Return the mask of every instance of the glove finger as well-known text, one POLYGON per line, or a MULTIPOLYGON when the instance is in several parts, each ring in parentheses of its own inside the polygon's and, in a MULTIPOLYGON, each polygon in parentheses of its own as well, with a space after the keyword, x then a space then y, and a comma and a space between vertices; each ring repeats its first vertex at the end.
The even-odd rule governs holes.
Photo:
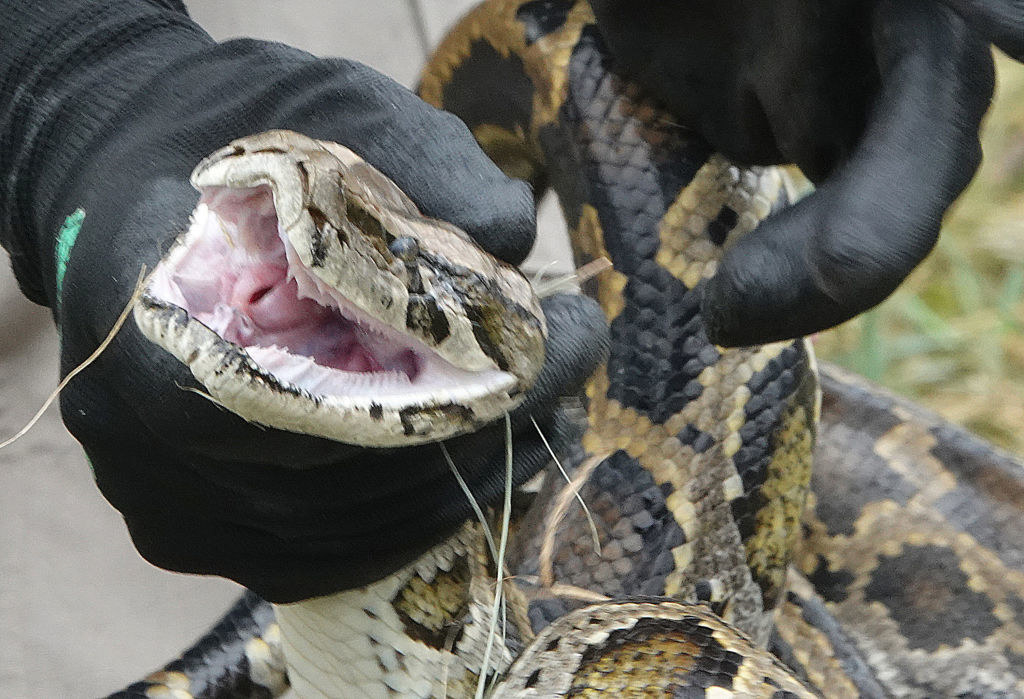
POLYGON ((451 222, 470 233, 487 251, 516 265, 525 258, 533 244, 536 230, 534 202, 528 184, 507 177, 481 150, 466 125, 453 115, 434 108, 391 79, 359 62, 341 59, 318 59, 297 49, 279 44, 242 39, 222 43, 181 59, 140 97, 140 114, 109 139, 109 152, 125 157, 132 173, 138 173, 134 164, 149 157, 186 175, 201 158, 236 138, 274 128, 289 129, 349 147, 396 182, 426 214, 451 222))
MULTIPOLYGON (((550 405, 558 397, 575 393, 582 384, 607 357, 610 343, 609 331, 602 311, 594 300, 578 294, 556 294, 541 300, 548 327, 545 362, 538 377, 523 403, 512 413, 513 425, 519 425, 528 420, 531 413, 550 405)), ((549 407, 542 412, 550 412, 549 407)))
POLYGON ((159 8, 166 9, 179 12, 187 17, 188 15, 188 11, 183 1, 184 0, 151 0, 152 4, 159 8))
POLYGON ((702 307, 710 339, 727 346, 755 344, 808 334, 836 325, 871 307, 887 297, 931 249, 936 241, 943 213, 968 183, 982 157, 976 134, 993 90, 993 66, 987 45, 976 39, 954 12, 925 0, 884 0, 877 4, 874 19, 874 41, 882 82, 864 134, 852 156, 816 193, 765 221, 726 253, 717 273, 705 286, 702 307))
MULTIPOLYGON (((285 540, 328 542, 338 537, 369 537, 407 521, 436 530, 454 525, 473 514, 469 504, 438 443, 400 450, 367 450, 350 462, 300 471, 283 467, 255 469, 247 465, 216 464, 205 467, 196 477, 206 482, 190 491, 188 499, 200 504, 200 509, 216 510, 225 519, 271 533, 285 540), (209 493, 219 493, 215 509, 200 500, 209 493)), ((444 445, 455 466, 481 507, 496 503, 504 490, 507 452, 504 426, 501 421, 479 432, 450 440, 444 445)), ((513 484, 518 485, 534 475, 551 457, 544 440, 558 453, 577 435, 576 427, 561 410, 552 415, 539 416, 537 429, 531 424, 513 435, 513 484)))
POLYGON ((466 231, 488 252, 515 265, 521 262, 531 250, 536 232, 535 208, 531 190, 525 182, 509 178, 483 153, 466 125, 455 116, 427 104, 404 87, 364 65, 349 61, 322 61, 310 68, 326 72, 324 77, 336 83, 343 79, 344 98, 340 100, 336 90, 320 91, 315 85, 301 95, 295 113, 284 105, 285 125, 315 137, 334 140, 351 148, 391 178, 427 215, 451 222, 466 231), (323 110, 315 119, 313 110, 323 110), (321 114, 332 115, 326 121, 321 114))
POLYGON ((1024 0, 942 0, 949 6, 958 12, 965 21, 983 37, 993 43, 1015 60, 1024 62, 1024 0))
MULTIPOLYGON (((482 151, 463 122, 446 112, 437 112, 435 133, 429 138, 420 134, 409 148, 397 153, 396 176, 407 193, 427 215, 450 222, 464 230, 489 253, 512 264, 520 264, 530 252, 536 236, 536 213, 532 191, 525 181, 508 178, 482 151), (399 172, 415 174, 415 180, 408 175, 398 175, 399 172)), ((424 109, 435 109, 423 103, 424 109)))
POLYGON ((721 0, 711 3, 638 3, 627 0, 592 0, 596 21, 618 68, 668 108, 676 120, 698 132, 715 150, 738 162, 757 164, 796 162, 813 182, 822 180, 849 155, 864 124, 865 107, 878 84, 865 31, 858 30, 868 24, 870 4, 859 0, 828 3, 828 8, 801 0, 775 0, 770 3, 752 3, 741 0, 721 0))

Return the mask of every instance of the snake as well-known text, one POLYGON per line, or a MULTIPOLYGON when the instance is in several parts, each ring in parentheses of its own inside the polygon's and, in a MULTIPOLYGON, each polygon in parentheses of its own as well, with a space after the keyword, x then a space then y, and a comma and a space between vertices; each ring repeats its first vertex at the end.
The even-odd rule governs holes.
MULTIPOLYGON (((277 696, 290 685, 299 696, 471 696, 479 686, 494 696, 1024 696, 1024 467, 972 435, 833 367, 819 367, 807 339, 739 349, 716 347, 704 335, 698 299, 724 248, 800 196, 791 172, 731 163, 615 71, 587 3, 581 0, 489 0, 467 14, 442 41, 426 68, 418 91, 427 102, 457 114, 504 172, 559 196, 578 264, 607 258, 612 268, 581 284, 600 304, 611 326, 611 354, 569 406, 581 435, 572 453, 512 495, 518 507, 507 555, 500 564, 492 547, 501 513, 490 509, 408 566, 364 588, 273 608, 249 594, 183 656, 115 696, 277 696), (495 598, 497 569, 511 575, 495 598)), ((202 195, 191 225, 161 262, 134 313, 146 336, 184 363, 213 399, 255 423, 370 446, 390 446, 442 440, 492 421, 517 404, 541 365, 545 326, 534 293, 521 273, 483 254, 460 230, 422 215, 388 179, 340 145, 279 131, 239 139, 200 163, 192 177, 202 195), (315 325, 294 336, 259 336, 239 308, 206 298, 199 262, 213 250, 230 260, 238 250, 274 261, 274 278, 259 283, 309 309, 315 325)))

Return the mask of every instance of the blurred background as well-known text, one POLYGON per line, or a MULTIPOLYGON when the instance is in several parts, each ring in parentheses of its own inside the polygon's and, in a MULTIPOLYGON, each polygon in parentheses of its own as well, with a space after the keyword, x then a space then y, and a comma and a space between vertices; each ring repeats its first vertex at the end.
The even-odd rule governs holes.
MULTIPOLYGON (((0 454, 0 661, 0 697, 80 697, 102 695, 162 665, 209 625, 239 592, 231 582, 169 574, 143 563, 131 546, 119 516, 99 495, 78 444, 64 431, 54 408, 30 434, 0 454)), ((1006 447, 1024 455, 1024 262, 1024 68, 999 57, 998 96, 985 124, 983 168, 949 217, 938 248, 893 297, 872 312, 818 338, 819 354, 883 383, 1006 447)), ((324 55, 341 55, 363 61, 411 87, 430 47, 474 0, 381 0, 377 2, 300 0, 185 0, 194 18, 217 39, 246 35, 278 40, 324 55)), ((0 253, 0 440, 18 431, 57 383, 57 340, 47 311, 25 301, 18 293, 4 256, 0 253)), ((528 265, 556 272, 569 271, 564 227, 552 200, 542 204, 540 241, 528 265)))

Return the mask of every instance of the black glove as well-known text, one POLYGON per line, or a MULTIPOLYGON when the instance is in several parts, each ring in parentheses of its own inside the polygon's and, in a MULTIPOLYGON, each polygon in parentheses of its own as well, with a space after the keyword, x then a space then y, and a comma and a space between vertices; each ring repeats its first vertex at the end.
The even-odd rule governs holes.
MULTIPOLYGON (((216 44, 171 0, 69 0, 63 3, 0 2, 0 22, 5 35, 0 51, 0 241, 10 250, 21 287, 31 298, 52 307, 61 333, 63 374, 95 350, 128 300, 142 264, 151 269, 186 223, 199 195, 187 183, 189 172, 202 157, 238 136, 283 127, 347 145, 395 180, 426 213, 459 224, 493 253, 518 263, 533 243, 534 217, 531 194, 523 183, 508 179, 485 158, 460 120, 430 107, 387 78, 353 61, 319 59, 283 45, 247 40, 216 44)), ((197 385, 184 366, 143 338, 130 320, 107 351, 63 392, 60 403, 67 427, 84 445, 103 493, 123 514, 137 548, 149 561, 168 569, 228 576, 274 602, 286 602, 365 584, 407 563, 471 516, 471 508, 436 444, 401 450, 369 450, 249 424, 187 389, 197 385)), ((528 418, 535 415, 556 450, 566 443, 570 430, 555 409, 556 398, 579 385, 599 361, 608 341, 602 317, 595 304, 578 297, 554 297, 543 303, 550 329, 546 365, 524 405, 513 414, 515 483, 522 483, 547 461, 547 451, 528 418)), ((504 488, 504 426, 500 423, 448 443, 454 461, 481 504, 496 502, 504 488)))
POLYGON ((641 3, 624 0, 592 0, 600 29, 621 70, 638 81, 715 148, 738 162, 757 164, 794 162, 819 186, 816 193, 766 221, 727 252, 716 276, 706 285, 703 309, 711 339, 725 345, 750 344, 807 334, 840 323, 882 301, 930 251, 936 241, 943 213, 969 182, 981 159, 977 131, 993 90, 993 71, 989 40, 1020 61, 1024 56, 1024 2, 1018 0, 780 0, 760 3, 741 0, 641 3))

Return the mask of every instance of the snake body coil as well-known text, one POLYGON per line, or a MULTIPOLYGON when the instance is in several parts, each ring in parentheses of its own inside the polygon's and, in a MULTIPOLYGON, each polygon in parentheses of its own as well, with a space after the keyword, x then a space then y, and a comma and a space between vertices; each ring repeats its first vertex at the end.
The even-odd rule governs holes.
MULTIPOLYGON (((569 484, 553 469, 544 480, 519 522, 506 564, 515 579, 507 588, 502 634, 489 655, 494 696, 624 695, 649 691, 668 696, 812 696, 811 685, 828 696, 1009 696, 1024 692, 1024 533, 1018 524, 1024 507, 1024 476, 1017 463, 999 463, 965 434, 953 439, 919 413, 830 373, 818 456, 829 468, 815 476, 812 505, 802 526, 819 401, 813 356, 804 340, 736 351, 714 347, 703 333, 697 298, 723 247, 792 199, 785 176, 776 170, 731 165, 615 73, 585 2, 570 0, 497 0, 471 11, 441 44, 424 74, 421 96, 464 119, 484 148, 509 173, 556 192, 566 214, 579 263, 606 256, 615 268, 588 283, 612 325, 612 356, 587 385, 579 448, 567 463, 569 484), (587 515, 575 502, 577 492, 593 514, 600 550, 595 551, 587 515), (767 645, 803 678, 803 684, 760 647, 767 645)), ((308 660, 291 675, 303 696, 471 695, 487 652, 495 567, 482 524, 472 523, 412 565, 366 588, 277 610, 287 650, 308 660)), ((210 663, 223 683, 200 682, 174 665, 128 695, 163 686, 203 696, 271 696, 283 677, 264 668, 265 689, 231 681, 230 664, 210 663)), ((319 174, 309 139, 277 135, 281 149, 319 174)), ((262 633, 272 639, 281 631, 265 618, 262 633)), ((258 401, 247 415, 260 421, 258 401)))
MULTIPOLYGON (((439 47, 427 70, 420 90, 425 99, 463 117, 485 149, 507 171, 529 178, 538 193, 550 185, 560 198, 579 265, 601 256, 610 259, 615 270, 597 277, 591 290, 604 308, 612 333, 611 357, 587 385, 587 427, 581 443, 586 454, 607 457, 595 464, 581 492, 586 502, 609 502, 609 519, 620 530, 602 532, 605 551, 585 557, 582 567, 569 551, 584 548, 590 533, 579 509, 548 525, 559 529, 550 576, 607 595, 660 595, 710 602, 723 618, 766 643, 799 523, 809 476, 817 395, 811 354, 804 340, 729 351, 707 341, 699 311, 700 285, 713 274, 723 247, 788 201, 784 178, 776 169, 738 168, 711 152, 706 143, 613 74, 586 3, 493 3, 473 12, 439 47), (629 516, 642 511, 654 521, 644 528, 626 527, 629 516), (476 77, 483 70, 492 77, 485 85, 476 77)), ((522 573, 540 573, 539 535, 523 547, 522 573)), ((546 490, 555 504, 557 490, 546 490)))

